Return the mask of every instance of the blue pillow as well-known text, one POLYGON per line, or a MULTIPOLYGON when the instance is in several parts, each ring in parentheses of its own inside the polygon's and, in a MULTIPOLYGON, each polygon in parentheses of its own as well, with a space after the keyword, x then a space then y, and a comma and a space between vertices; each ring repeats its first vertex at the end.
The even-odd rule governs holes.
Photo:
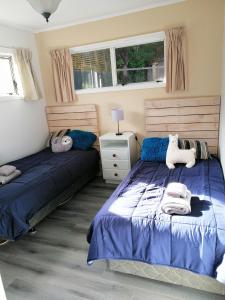
POLYGON ((73 141, 73 144, 72 149, 85 150, 87 150, 91 148, 97 137, 96 136, 94 133, 80 130, 71 130, 67 135, 71 137, 73 141))
POLYGON ((166 159, 166 154, 169 142, 169 138, 168 137, 164 138, 159 138, 155 137, 157 138, 145 138, 142 145, 141 156, 141 160, 146 161, 159 161, 164 162, 166 159))

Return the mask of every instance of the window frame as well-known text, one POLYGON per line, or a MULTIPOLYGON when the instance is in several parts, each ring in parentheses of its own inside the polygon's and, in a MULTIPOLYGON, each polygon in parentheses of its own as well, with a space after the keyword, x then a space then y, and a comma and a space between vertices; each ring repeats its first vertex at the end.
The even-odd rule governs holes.
POLYGON ((133 83, 129 83, 125 85, 117 85, 116 60, 115 48, 121 48, 125 47, 145 44, 163 41, 164 43, 164 71, 165 73, 166 59, 166 42, 165 31, 160 31, 162 32, 158 32, 147 34, 141 35, 120 39, 97 43, 79 46, 74 47, 70 49, 71 55, 77 53, 82 53, 99 50, 110 49, 111 68, 112 72, 112 78, 113 86, 108 87, 96 88, 83 89, 75 90, 76 94, 85 94, 102 92, 115 91, 131 90, 136 89, 157 88, 166 87, 166 75, 163 82, 155 82, 153 81, 149 82, 133 83))
POLYGON ((12 95, 1 95, 0 93, 0 101, 18 100, 22 100, 24 99, 21 81, 19 76, 19 72, 15 59, 15 49, 11 48, 0 47, 0 57, 10 57, 11 62, 10 69, 11 67, 13 86, 14 84, 15 89, 17 90, 17 93, 12 95), (15 83, 16 83, 16 87, 15 87, 15 83))

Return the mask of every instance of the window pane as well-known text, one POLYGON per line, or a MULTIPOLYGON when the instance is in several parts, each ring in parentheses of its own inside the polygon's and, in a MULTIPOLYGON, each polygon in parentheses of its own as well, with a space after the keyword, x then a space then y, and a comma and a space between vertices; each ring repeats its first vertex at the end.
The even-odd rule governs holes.
POLYGON ((12 68, 12 64, 11 57, 3 56, 1 57, 0 58, 0 95, 12 95, 16 93, 15 90, 13 82, 12 72, 13 72, 12 68))
POLYGON ((117 80, 118 84, 138 83, 141 82, 155 81, 159 82, 164 80, 164 41, 140 45, 125 47, 116 49, 116 51, 117 80))
POLYGON ((105 50, 100 50, 87 52, 83 53, 72 54, 74 73, 75 89, 79 90, 80 89, 96 88, 107 87, 112 86, 112 74, 111 70, 110 49, 103 49, 105 50))

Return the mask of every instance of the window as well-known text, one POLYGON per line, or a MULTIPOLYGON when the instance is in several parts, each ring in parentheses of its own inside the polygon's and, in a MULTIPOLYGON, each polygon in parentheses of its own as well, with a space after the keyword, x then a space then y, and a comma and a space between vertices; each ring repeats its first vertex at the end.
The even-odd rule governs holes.
POLYGON ((141 45, 125 47, 116 49, 116 58, 117 78, 117 82, 122 85, 130 83, 151 82, 153 81, 158 82, 164 80, 164 42, 158 42, 156 43, 152 43, 141 45))
POLYGON ((104 50, 100 50, 74 54, 73 57, 74 76, 75 84, 76 89, 99 88, 112 86, 112 75, 110 59, 110 52, 109 48, 104 50))
POLYGON ((71 51, 74 73, 74 81, 75 89, 78 93, 90 91, 99 91, 122 89, 150 87, 157 87, 165 84, 164 65, 164 44, 165 36, 164 32, 145 35, 124 39, 84 46, 72 48, 71 51))
POLYGON ((15 96, 22 96, 21 85, 21 84, 18 77, 18 71, 16 65, 14 61, 13 50, 9 49, 5 49, 3 48, 1 49, 0 50, 0 97, 6 98, 10 96, 12 97, 15 96))

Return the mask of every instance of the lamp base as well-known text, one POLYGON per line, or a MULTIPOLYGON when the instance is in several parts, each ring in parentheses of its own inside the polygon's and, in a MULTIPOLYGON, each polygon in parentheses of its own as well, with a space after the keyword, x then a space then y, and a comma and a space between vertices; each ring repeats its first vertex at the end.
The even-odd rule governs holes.
POLYGON ((119 132, 114 135, 120 136, 118 135, 122 135, 124 134, 119 132))

